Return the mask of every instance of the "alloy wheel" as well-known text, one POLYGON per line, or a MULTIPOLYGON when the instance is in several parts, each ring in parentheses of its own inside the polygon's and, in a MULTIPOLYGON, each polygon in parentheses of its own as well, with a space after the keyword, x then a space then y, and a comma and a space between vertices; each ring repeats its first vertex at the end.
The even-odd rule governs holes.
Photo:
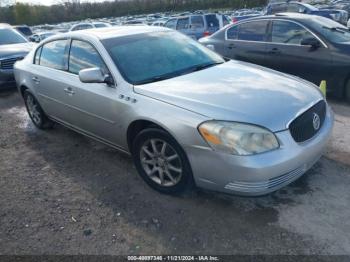
POLYGON ((39 110, 39 106, 33 97, 34 96, 28 95, 26 100, 28 111, 28 112, 30 115, 35 124, 40 125, 41 121, 41 114, 39 110))
POLYGON ((142 167, 149 178, 159 185, 166 187, 170 187, 175 185, 181 180, 183 173, 183 168, 181 160, 179 155, 173 147, 165 141, 160 139, 149 139, 142 145, 140 155, 141 163, 142 167))

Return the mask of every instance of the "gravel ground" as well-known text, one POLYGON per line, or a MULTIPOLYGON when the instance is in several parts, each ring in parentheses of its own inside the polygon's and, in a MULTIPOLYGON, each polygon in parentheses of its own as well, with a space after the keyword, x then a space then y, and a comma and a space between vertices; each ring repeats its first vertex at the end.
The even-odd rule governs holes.
POLYGON ((15 92, 1 92, 0 100, 0 254, 98 254, 115 255, 138 254, 316 254, 350 254, 350 119, 350 106, 336 102, 330 102, 336 114, 335 130, 325 156, 303 177, 291 185, 271 195, 258 198, 245 198, 198 190, 194 190, 179 197, 162 195, 149 188, 139 177, 129 157, 58 125, 51 131, 41 131, 34 128, 27 115, 19 95, 15 92))

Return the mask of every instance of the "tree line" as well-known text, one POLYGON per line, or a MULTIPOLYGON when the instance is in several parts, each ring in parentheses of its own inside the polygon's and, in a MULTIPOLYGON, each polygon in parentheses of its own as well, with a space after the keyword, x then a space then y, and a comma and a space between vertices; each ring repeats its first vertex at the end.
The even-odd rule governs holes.
POLYGON ((116 0, 113 2, 108 1, 104 2, 81 2, 79 0, 61 1, 63 2, 51 6, 35 5, 31 5, 18 2, 14 5, 4 7, 0 7, 0 22, 3 22, 15 25, 22 24, 32 25, 43 24, 54 24, 62 22, 75 21, 89 18, 93 19, 107 17, 116 17, 128 15, 144 14, 160 12, 179 11, 187 11, 228 8, 233 9, 246 8, 266 5, 267 0, 127 0, 116 0))

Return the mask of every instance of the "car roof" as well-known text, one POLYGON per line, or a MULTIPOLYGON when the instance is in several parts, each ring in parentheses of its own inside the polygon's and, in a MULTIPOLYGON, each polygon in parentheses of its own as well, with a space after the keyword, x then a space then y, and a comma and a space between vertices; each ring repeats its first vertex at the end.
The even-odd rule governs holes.
POLYGON ((318 17, 319 16, 307 15, 309 14, 295 13, 291 13, 285 12, 287 13, 278 13, 273 15, 261 16, 254 17, 243 20, 242 21, 242 22, 247 21, 260 20, 265 19, 269 19, 284 18, 288 19, 301 21, 305 20, 309 21, 313 19, 317 19, 318 17))
POLYGON ((165 28, 153 27, 142 25, 139 25, 135 26, 118 26, 114 27, 96 28, 90 29, 71 32, 66 33, 61 35, 70 36, 83 36, 87 37, 89 36, 93 36, 101 40, 106 39, 125 36, 146 33, 159 32, 168 31, 172 31, 169 29, 165 28))

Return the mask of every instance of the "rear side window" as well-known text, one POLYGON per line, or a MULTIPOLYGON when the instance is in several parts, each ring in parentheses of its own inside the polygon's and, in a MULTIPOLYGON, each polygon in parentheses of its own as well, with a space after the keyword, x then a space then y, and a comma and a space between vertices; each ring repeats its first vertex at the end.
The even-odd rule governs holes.
POLYGON ((254 22, 249 22, 239 25, 238 35, 238 39, 240 40, 251 41, 264 41, 266 36, 267 23, 269 23, 266 21, 252 21, 254 22))
POLYGON ((219 27, 219 21, 216 15, 212 14, 214 15, 207 15, 205 16, 207 24, 209 28, 215 28, 219 27))
POLYGON ((301 44, 301 40, 305 38, 310 38, 314 37, 311 33, 301 26, 297 24, 291 22, 285 21, 273 21, 272 28, 272 42, 276 43, 293 44, 299 45, 301 44))
POLYGON ((180 18, 182 19, 178 19, 177 27, 176 28, 177 30, 188 29, 189 27, 189 18, 180 18))
POLYGON ((90 44, 86 42, 77 40, 73 40, 70 51, 69 60, 69 72, 74 74, 78 74, 80 70, 91 68, 100 68, 104 74, 109 73, 106 66, 99 54, 94 47, 90 44))
POLYGON ((204 26, 204 21, 202 16, 192 16, 191 19, 191 26, 194 28, 203 28, 204 26))
POLYGON ((67 40, 56 40, 58 41, 53 41, 46 44, 42 47, 42 49, 40 59, 40 65, 43 66, 59 70, 66 70, 66 61, 65 52, 66 48, 67 40))
POLYGON ((39 65, 40 63, 40 57, 42 49, 42 47, 38 48, 40 49, 37 49, 34 60, 34 64, 39 65))

